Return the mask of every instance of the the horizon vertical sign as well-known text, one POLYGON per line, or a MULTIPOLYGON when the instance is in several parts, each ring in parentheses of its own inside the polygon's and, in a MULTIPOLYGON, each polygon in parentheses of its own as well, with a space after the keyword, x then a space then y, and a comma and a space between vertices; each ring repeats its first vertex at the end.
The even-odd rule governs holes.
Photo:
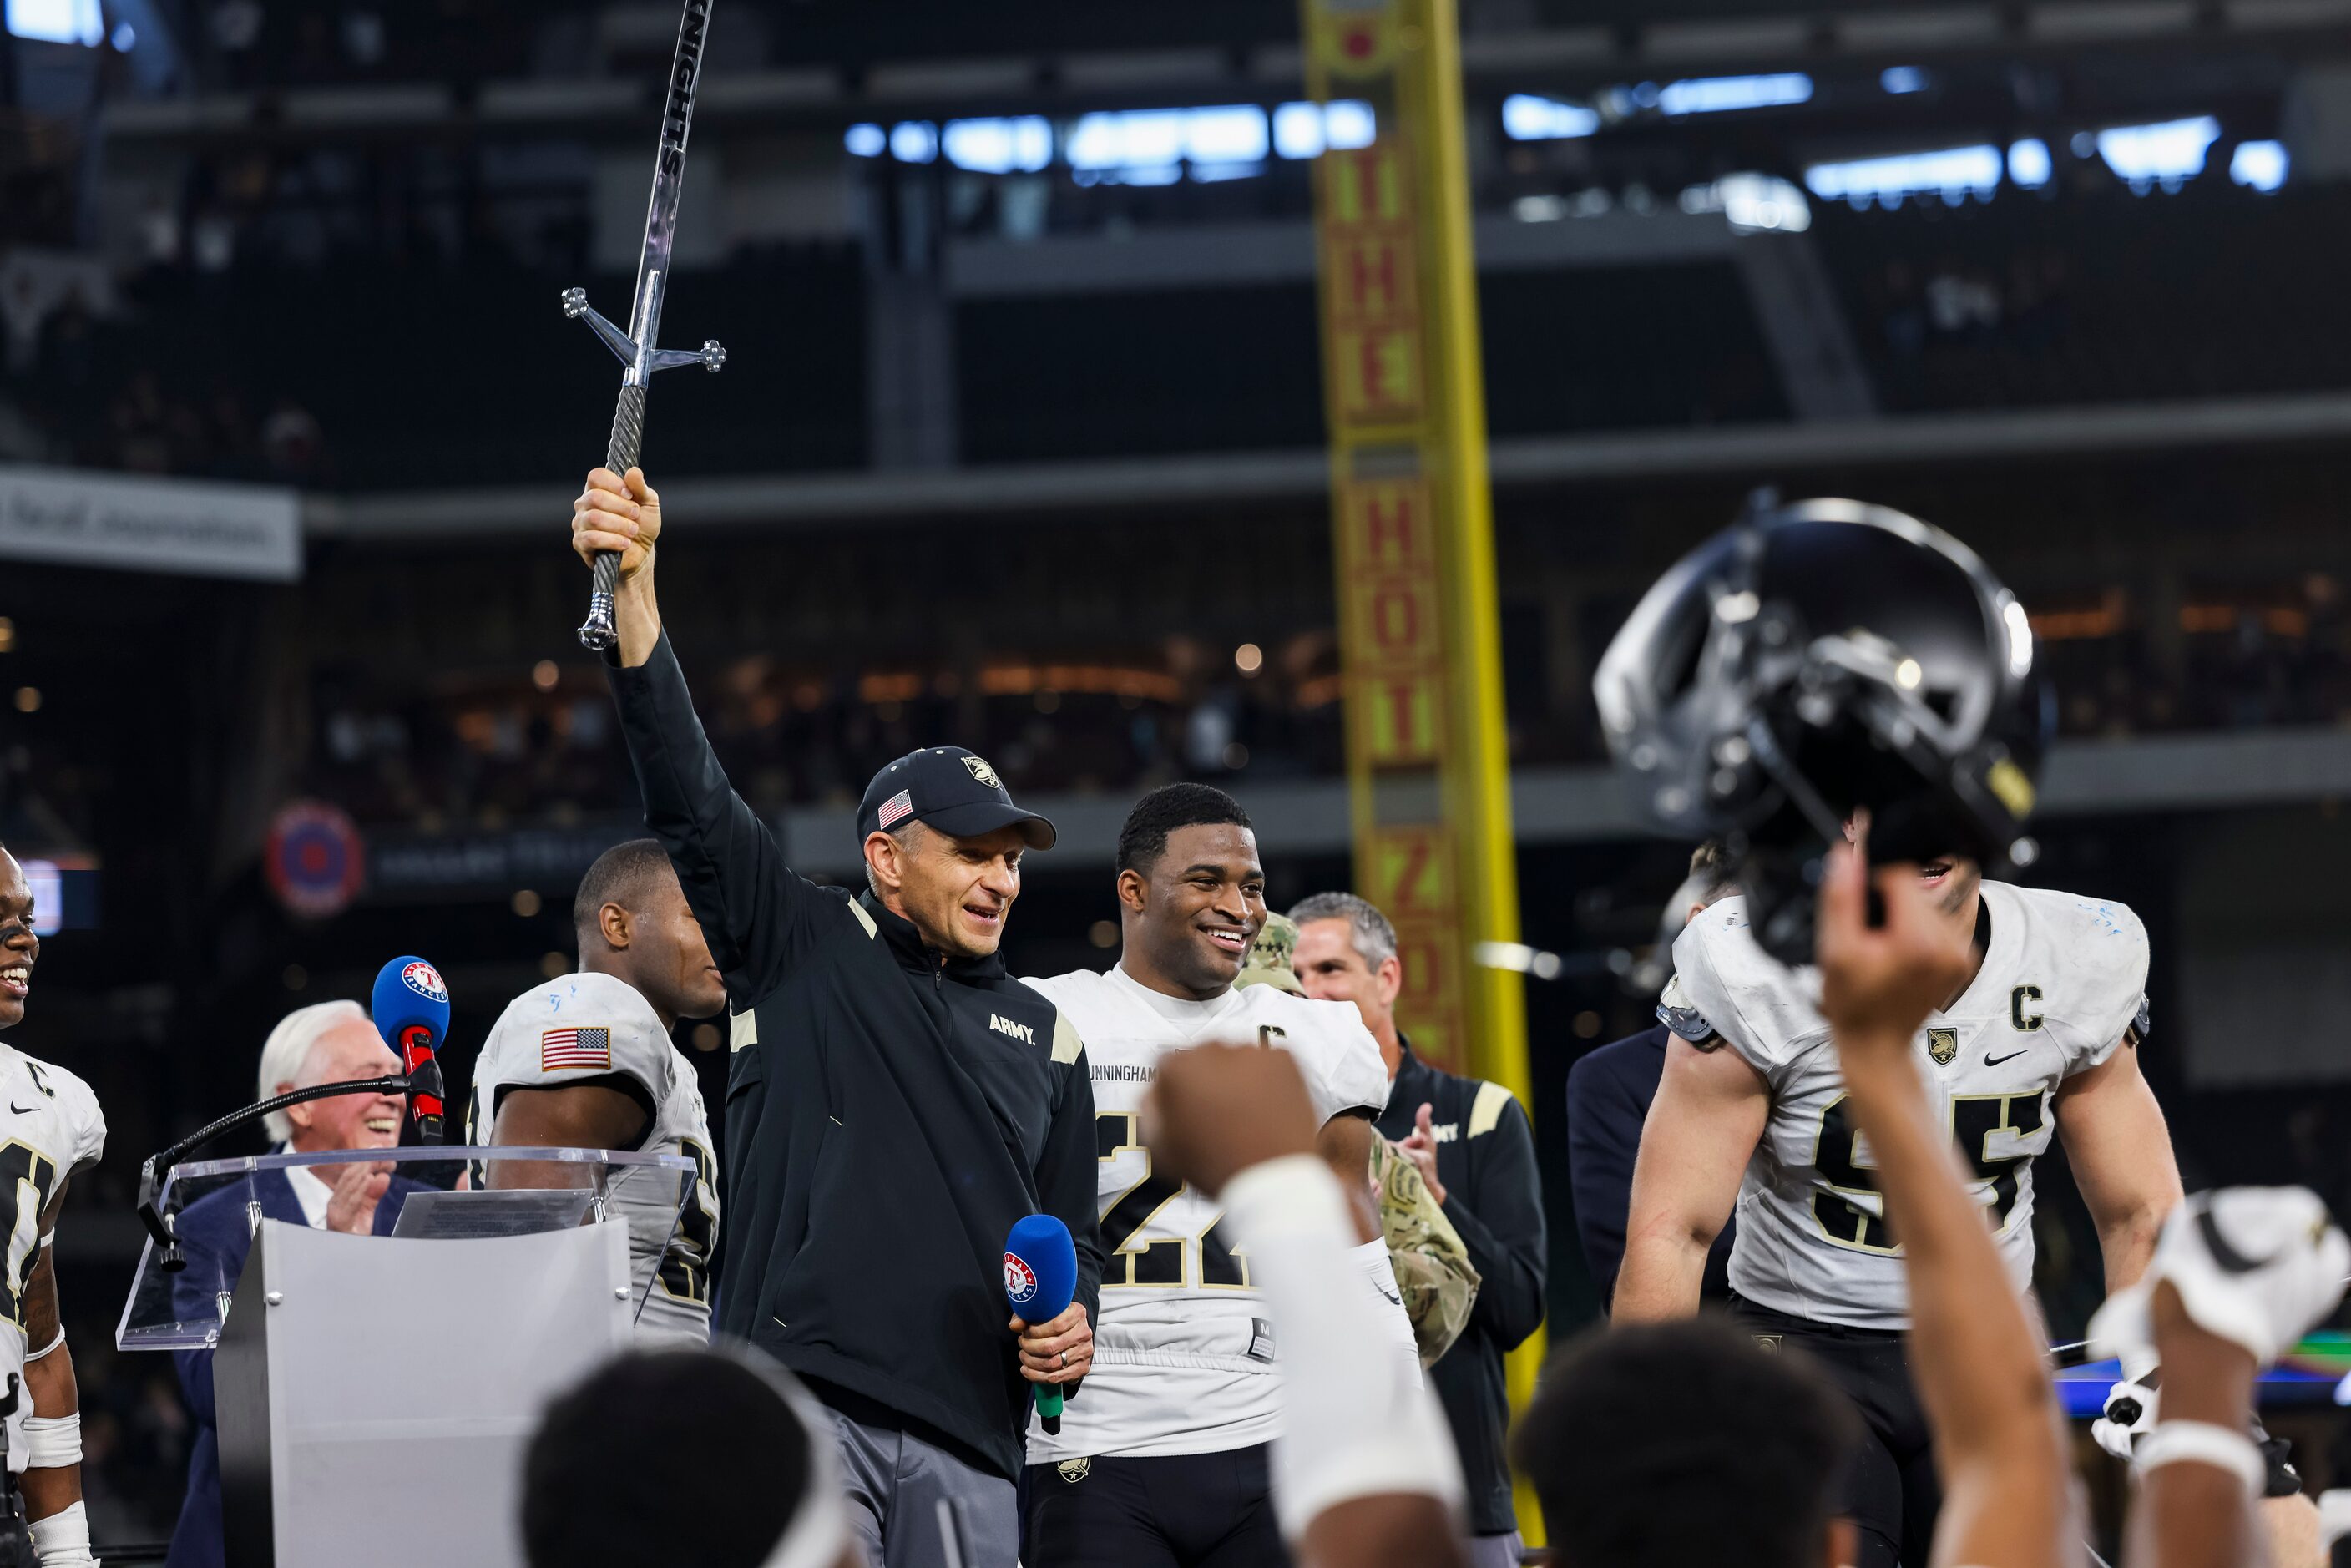
MULTIPOLYGON (((1518 909, 1457 26, 1452 0, 1301 0, 1309 97, 1368 100, 1376 131, 1366 147, 1327 150, 1315 164, 1319 282, 1356 888, 1394 920, 1405 969, 1398 1021, 1429 1059, 1529 1095, 1522 977, 1471 963, 1477 943, 1518 940, 1518 909)), ((1540 1328, 1508 1358, 1510 1399, 1521 1410, 1531 1397, 1545 1340, 1540 1328)), ((1521 1482, 1516 1512, 1526 1541, 1542 1543, 1541 1511, 1521 1482)))
POLYGON ((1326 415, 1332 448, 1334 538, 1357 887, 1395 923, 1405 976, 1399 1019, 1418 1051, 1443 1065, 1527 1091, 1520 977, 1471 966, 1474 943, 1518 937, 1483 413, 1460 116, 1458 47, 1449 0, 1302 0, 1310 97, 1368 100, 1376 131, 1368 146, 1325 152, 1315 167, 1326 415))

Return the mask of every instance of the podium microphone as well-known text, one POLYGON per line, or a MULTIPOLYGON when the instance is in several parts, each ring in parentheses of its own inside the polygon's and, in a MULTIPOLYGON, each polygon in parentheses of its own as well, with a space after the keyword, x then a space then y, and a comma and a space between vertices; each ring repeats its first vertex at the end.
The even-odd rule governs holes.
MULTIPOLYGON (((1031 1325, 1051 1321, 1068 1309, 1073 1297, 1077 1274, 1073 1239, 1064 1221, 1049 1215, 1030 1215, 1015 1223, 1008 1238, 1003 1261, 1007 1297, 1016 1315, 1031 1325)), ((1059 1435, 1065 1399, 1061 1385, 1033 1385, 1035 1406, 1046 1434, 1059 1435)))
POLYGON ((386 1044, 398 1053, 411 1082, 411 1113, 421 1144, 436 1145, 443 1141, 443 1082, 435 1053, 448 1029, 450 1009, 447 988, 434 964, 414 956, 393 958, 380 969, 371 993, 371 1018, 386 1044))

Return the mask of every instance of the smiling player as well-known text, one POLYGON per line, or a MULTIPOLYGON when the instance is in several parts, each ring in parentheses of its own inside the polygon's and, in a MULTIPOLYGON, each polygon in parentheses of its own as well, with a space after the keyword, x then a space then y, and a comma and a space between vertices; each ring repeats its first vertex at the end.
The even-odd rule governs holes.
MULTIPOLYGON (((17 1473, 37 1559, 44 1568, 74 1568, 92 1563, 80 1475, 81 1442, 77 1382, 60 1317, 51 1245, 65 1188, 71 1175, 100 1157, 107 1130, 91 1089, 77 1076, 0 1042, 0 1088, 12 1113, 8 1143, 0 1154, 0 1228, 16 1238, 0 1276, 0 1384, 23 1379, 15 1411, 7 1419, 8 1468, 17 1473)), ((20 864, 0 847, 0 1030, 23 1021, 41 945, 34 930, 35 895, 20 864)))
MULTIPOLYGON (((1116 885, 1124 942, 1117 967, 1028 982, 1052 1000, 1088 1042, 1097 1120, 1104 1272, 1092 1369, 1054 1437, 1031 1425, 1028 1558, 1038 1568, 1266 1568, 1289 1563, 1269 1495, 1268 1443, 1279 1434, 1278 1352, 1267 1310, 1210 1197, 1154 1173, 1139 1117, 1165 1054, 1204 1043, 1253 1043, 1290 1051, 1306 1080, 1322 1132, 1319 1146, 1352 1192, 1368 1197, 1372 1124, 1388 1094, 1384 1062, 1352 1004, 1311 1001, 1269 985, 1233 988, 1265 915, 1263 872, 1248 816, 1228 794, 1205 785, 1175 783, 1144 796, 1130 814, 1118 841, 1116 885)), ((1384 1244, 1375 1239, 1353 1254, 1409 1379, 1418 1380, 1418 1357, 1384 1244)))

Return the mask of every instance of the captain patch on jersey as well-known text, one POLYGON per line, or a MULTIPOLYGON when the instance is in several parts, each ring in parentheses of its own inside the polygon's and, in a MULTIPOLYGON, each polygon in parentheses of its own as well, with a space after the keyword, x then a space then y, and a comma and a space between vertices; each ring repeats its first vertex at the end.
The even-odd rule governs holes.
MULTIPOLYGON (((1353 1004, 1312 1001, 1257 985, 1195 1002, 1142 986, 1121 967, 1026 981, 1051 1000, 1085 1041, 1096 1110, 1104 1268, 1093 1369, 1066 1409, 1058 1437, 1031 1426, 1029 1454, 1032 1465, 1086 1456, 1149 1457, 1223 1451, 1265 1442, 1278 1435, 1277 1343, 1266 1306, 1250 1281, 1247 1257, 1232 1249, 1213 1198, 1155 1174, 1140 1127, 1140 1110, 1165 1054, 1203 1043, 1256 1043, 1290 1051, 1306 1082, 1318 1123, 1352 1111, 1375 1116, 1385 1105, 1389 1084, 1384 1061, 1353 1004)), ((1399 1356, 1417 1375, 1417 1356, 1384 1247, 1369 1248, 1364 1285, 1391 1301, 1399 1356)))
MULTIPOLYGON (((106 1140, 105 1118, 91 1089, 78 1076, 0 1042, 0 1094, 6 1095, 7 1123, 0 1140, 0 1234, 15 1238, 7 1251, 0 1307, 5 1309, 5 1327, 0 1327, 0 1385, 22 1376, 27 1350, 22 1294, 37 1260, 37 1247, 48 1242, 39 1232, 40 1219, 65 1182, 78 1170, 99 1160, 106 1140)), ((31 1398, 21 1396, 7 1422, 8 1469, 22 1473, 30 1457, 23 1424, 31 1413, 31 1398)))
POLYGON ((509 1090, 602 1082, 642 1101, 651 1119, 639 1152, 683 1154, 695 1167, 694 1190, 680 1217, 675 1185, 666 1171, 644 1171, 619 1182, 612 1204, 630 1227, 632 1274, 644 1305, 637 1322, 639 1334, 709 1339, 709 1267, 720 1214, 705 1109, 693 1066, 675 1048, 651 1005, 639 992, 617 977, 582 970, 533 988, 510 1002, 492 1030, 476 1063, 467 1114, 467 1142, 487 1142, 496 1124, 499 1097, 509 1090))
MULTIPOLYGON (((1828 1025, 1818 1010, 1818 971, 1782 967, 1756 946, 1740 897, 1725 898, 1694 917, 1674 946, 1676 970, 1657 1013, 1682 1038, 1701 1047, 1718 1037, 1767 1081, 1772 1101, 1767 1130, 1742 1181, 1729 1280, 1735 1291, 1758 1304, 1799 1317, 1877 1331, 1907 1328, 1904 1272, 1864 1143, 1849 1113, 1828 1025)), ((2032 1262, 2032 1163, 2052 1140, 2051 1095, 2066 1078, 2105 1061, 2122 1042, 2145 1037, 2147 936, 2138 918, 2122 904, 1987 881, 1980 887, 1990 936, 1977 977, 1949 1008, 1930 1014, 1917 1037, 1917 1058, 1994 1222, 2003 1257, 2020 1288, 2029 1285, 2032 1262)))

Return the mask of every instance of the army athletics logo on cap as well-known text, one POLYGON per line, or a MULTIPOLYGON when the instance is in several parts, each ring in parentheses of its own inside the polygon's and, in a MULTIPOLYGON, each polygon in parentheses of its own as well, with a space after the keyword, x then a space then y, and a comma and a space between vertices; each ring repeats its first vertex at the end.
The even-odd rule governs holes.
POLYGON ((874 831, 891 831, 908 821, 917 821, 938 831, 958 838, 979 837, 1009 826, 1019 828, 1029 849, 1050 850, 1058 837, 1050 821, 1014 805, 997 771, 981 757, 960 747, 935 747, 914 751, 879 770, 869 784, 858 812, 857 830, 861 841, 874 831))

